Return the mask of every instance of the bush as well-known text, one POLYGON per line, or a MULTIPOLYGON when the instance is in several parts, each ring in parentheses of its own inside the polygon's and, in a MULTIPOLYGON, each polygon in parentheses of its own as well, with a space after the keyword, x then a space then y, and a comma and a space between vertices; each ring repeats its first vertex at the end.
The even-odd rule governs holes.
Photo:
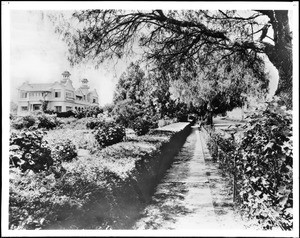
POLYGON ((250 218, 254 217, 257 218, 264 229, 271 229, 274 227, 279 227, 284 230, 291 230, 293 227, 293 215, 292 211, 293 205, 293 163, 292 140, 292 113, 287 111, 284 107, 280 107, 276 100, 269 103, 265 109, 258 110, 252 115, 244 135, 240 148, 242 154, 237 160, 238 170, 240 175, 239 186, 240 206, 250 218))
POLYGON ((122 126, 112 122, 108 123, 104 123, 101 128, 98 128, 95 132, 95 137, 101 147, 105 147, 122 141, 124 138, 126 134, 125 132, 125 128, 122 126))
POLYGON ((23 117, 16 117, 12 119, 11 122, 11 126, 16 129, 20 129, 24 128, 23 117))
POLYGON ((263 229, 271 229, 274 227, 279 227, 283 230, 291 230, 293 227, 293 216, 292 212, 293 202, 293 169, 292 136, 292 114, 283 107, 280 107, 276 100, 274 100, 266 105, 265 107, 254 112, 251 116, 240 142, 236 143, 231 139, 226 139, 222 136, 218 134, 213 134, 210 139, 208 145, 213 157, 218 158, 221 168, 228 172, 236 175, 237 191, 238 204, 244 216, 250 219, 256 219, 263 229), (235 167, 232 165, 235 160, 235 167))
MULTIPOLYGON (((9 229, 48 229, 54 226, 56 228, 71 229, 71 227, 66 227, 63 222, 69 219, 74 228, 77 219, 85 215, 86 210, 88 212, 90 211, 84 207, 92 201, 92 199, 101 198, 101 193, 104 187, 103 168, 99 165, 91 170, 89 164, 81 161, 81 163, 77 162, 70 166, 66 166, 66 170, 64 172, 64 176, 57 177, 52 173, 45 171, 37 173, 32 173, 29 171, 24 173, 16 169, 10 169, 9 214, 9 229)), ((80 226, 85 219, 81 219, 80 226)))
POLYGON ((90 117, 97 117, 99 113, 100 114, 104 113, 103 112, 103 109, 98 106, 89 106, 89 107, 81 109, 82 110, 78 110, 74 112, 76 118, 81 119, 79 118, 90 117))
MULTIPOLYGON (((69 162, 56 163, 48 170, 35 173, 29 170, 23 172, 18 168, 10 168, 9 215, 9 229, 100 229, 119 228, 125 224, 127 220, 131 218, 131 214, 123 213, 127 204, 135 204, 130 209, 138 207, 135 205, 140 203, 140 189, 136 190, 136 186, 129 186, 128 182, 134 181, 136 185, 136 176, 140 170, 140 166, 146 165, 151 157, 158 155, 162 144, 170 141, 171 136, 154 136, 146 135, 137 137, 140 141, 130 142, 123 142, 107 147, 94 156, 79 157, 69 162)), ((57 131, 48 131, 48 135, 57 131)), ((113 128, 118 127, 114 123, 113 128)), ((56 135, 62 134, 61 132, 56 135)))
POLYGON ((76 113, 72 111, 69 111, 65 112, 56 112, 57 117, 63 118, 74 117, 75 117, 76 113))
POLYGON ((95 118, 91 118, 86 124, 86 128, 89 129, 96 129, 100 127, 106 123, 101 119, 95 118))
POLYGON ((53 146, 52 153, 52 158, 57 161, 72 161, 77 155, 76 147, 75 146, 70 139, 66 139, 58 142, 53 146))
POLYGON ((132 124, 132 128, 136 133, 138 136, 143 135, 144 135, 149 132, 150 128, 152 124, 149 120, 146 120, 142 118, 137 118, 132 124))
POLYGON ((124 100, 117 103, 113 109, 112 113, 116 119, 116 122, 122 125, 127 128, 127 127, 131 127, 131 123, 137 118, 142 116, 144 113, 144 109, 143 109, 141 104, 136 103, 132 100, 129 99, 125 100, 124 100))
POLYGON ((34 125, 36 121, 36 118, 30 115, 26 115, 28 116, 24 116, 23 119, 23 126, 26 128, 28 128, 34 125))
POLYGON ((29 169, 35 172, 37 172, 48 169, 53 163, 53 159, 51 157, 51 151, 48 146, 46 142, 42 140, 45 133, 41 130, 37 130, 31 131, 25 130, 18 133, 11 133, 10 140, 10 157, 9 155, 10 162, 10 166, 15 167, 19 167, 23 172, 29 169))
POLYGON ((31 115, 26 115, 28 116, 23 116, 15 117, 11 119, 11 124, 13 128, 18 129, 28 128, 34 126, 37 121, 36 117, 35 117, 31 115))
POLYGON ((38 128, 41 128, 52 129, 61 124, 61 122, 57 119, 56 115, 52 115, 42 114, 37 116, 38 120, 38 128))

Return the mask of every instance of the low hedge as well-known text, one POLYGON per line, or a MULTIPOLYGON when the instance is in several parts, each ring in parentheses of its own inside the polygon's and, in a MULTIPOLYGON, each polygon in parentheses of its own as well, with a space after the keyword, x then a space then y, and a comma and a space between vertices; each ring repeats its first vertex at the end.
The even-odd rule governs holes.
POLYGON ((14 168, 11 169, 10 178, 10 229, 129 229, 138 217, 140 212, 149 200, 157 184, 171 164, 174 156, 180 149, 190 131, 189 123, 183 123, 173 131, 160 131, 156 134, 153 130, 151 135, 137 137, 132 140, 109 146, 89 157, 79 157, 69 162, 64 160, 60 165, 61 176, 53 180, 51 173, 42 175, 45 171, 41 173, 23 173, 14 168))

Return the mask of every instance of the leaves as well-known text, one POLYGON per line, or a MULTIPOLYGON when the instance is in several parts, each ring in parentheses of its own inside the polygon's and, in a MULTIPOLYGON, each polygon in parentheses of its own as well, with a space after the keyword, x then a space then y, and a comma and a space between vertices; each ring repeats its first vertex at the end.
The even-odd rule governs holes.
POLYGON ((253 113, 251 119, 245 128, 244 135, 240 143, 237 144, 232 141, 222 138, 223 135, 213 134, 209 143, 216 143, 208 146, 213 153, 212 156, 217 156, 222 169, 226 172, 232 173, 234 168, 231 163, 232 158, 230 157, 235 156, 237 172, 236 176, 238 193, 238 203, 241 210, 248 218, 257 218, 263 229, 272 229, 276 227, 287 230, 291 230, 293 226, 293 215, 290 213, 293 202, 293 165, 292 140, 290 136, 292 133, 292 116, 287 111, 281 110, 279 105, 275 99, 260 109, 253 113), (220 150, 216 153, 213 149, 215 145, 220 150), (238 153, 230 153, 230 151, 237 151, 238 153), (229 146, 223 146, 227 144, 228 142, 229 146))

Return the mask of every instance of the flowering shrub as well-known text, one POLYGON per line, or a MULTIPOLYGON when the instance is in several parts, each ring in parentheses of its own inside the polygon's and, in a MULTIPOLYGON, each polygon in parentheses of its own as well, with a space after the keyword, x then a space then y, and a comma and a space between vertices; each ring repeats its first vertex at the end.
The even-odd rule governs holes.
MULTIPOLYGON (((140 203, 141 194, 136 189, 135 185, 129 186, 130 181, 135 181, 136 177, 144 164, 149 163, 151 157, 160 154, 160 144, 169 142, 172 135, 168 135, 164 132, 159 132, 165 135, 148 135, 137 137, 140 141, 123 142, 107 147, 100 151, 95 155, 90 155, 80 156, 76 159, 69 161, 55 161, 49 169, 36 172, 29 170, 24 171, 19 168, 12 167, 9 174, 10 178, 9 203, 9 229, 108 229, 114 227, 119 228, 124 224, 124 220, 133 218, 130 214, 123 213, 124 208, 127 204, 140 203)), ((72 140, 75 134, 78 138, 84 138, 84 133, 90 130, 75 132, 71 130, 60 129, 48 131, 43 140, 49 141, 50 148, 54 148, 56 144, 60 144, 60 141, 64 141, 68 137, 72 140)), ((120 126, 110 123, 109 125, 115 128, 120 126)))
POLYGON ((149 132, 151 126, 151 122, 148 120, 146 120, 142 118, 137 118, 132 124, 132 128, 136 133, 138 136, 143 135, 144 135, 149 132))
POLYGON ((95 137, 101 147, 105 147, 122 141, 124 138, 126 134, 125 133, 125 129, 123 126, 116 124, 112 122, 108 122, 110 123, 105 123, 99 128, 95 131, 95 137))
POLYGON ((38 122, 38 128, 41 128, 52 129, 61 124, 62 123, 58 120, 56 115, 52 115, 42 114, 37 116, 38 122))
POLYGON ((70 139, 66 139, 58 142, 54 145, 51 151, 52 153, 52 158, 57 161, 70 161, 74 159, 77 155, 76 147, 75 146, 70 139))
POLYGON ((100 127, 105 123, 102 119, 94 118, 90 118, 88 122, 86 123, 86 127, 89 129, 96 129, 100 127))
POLYGON ((36 121, 36 118, 30 115, 26 115, 28 116, 24 116, 23 119, 23 126, 24 128, 28 128, 34 125, 36 121))
POLYGON ((36 130, 32 131, 25 130, 18 133, 11 133, 10 140, 10 165, 13 167, 20 167, 21 171, 25 171, 29 169, 35 172, 37 172, 48 169, 53 163, 53 159, 51 157, 51 151, 48 146, 47 142, 43 141, 44 132, 40 130, 36 130))
POLYGON ((28 128, 32 126, 36 123, 37 119, 34 116, 30 115, 26 115, 28 116, 23 116, 15 117, 11 119, 11 124, 13 128, 18 129, 28 128))
POLYGON ((23 119, 23 117, 14 117, 16 118, 12 118, 11 121, 11 126, 16 129, 20 129, 24 128, 23 119))

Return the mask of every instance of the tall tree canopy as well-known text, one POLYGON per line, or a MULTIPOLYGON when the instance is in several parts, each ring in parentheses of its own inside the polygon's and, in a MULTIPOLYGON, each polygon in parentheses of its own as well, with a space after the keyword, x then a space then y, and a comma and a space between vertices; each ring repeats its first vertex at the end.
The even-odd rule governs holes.
POLYGON ((252 68, 251 60, 260 60, 261 54, 265 54, 277 69, 280 77, 276 94, 280 96, 288 108, 292 108, 292 47, 291 43, 292 37, 289 27, 287 10, 269 10, 239 11, 229 10, 225 11, 187 10, 178 11, 174 10, 125 11, 121 10, 86 10, 73 13, 73 18, 79 21, 75 29, 71 29, 70 24, 65 28, 57 28, 62 33, 70 48, 70 60, 73 64, 89 58, 95 59, 99 63, 110 57, 120 57, 132 51, 132 46, 138 42, 143 48, 144 55, 147 59, 164 68, 183 72, 187 67, 197 67, 203 69, 212 64, 217 65, 230 58, 235 58, 235 62, 242 61, 248 63, 248 67, 252 68))

